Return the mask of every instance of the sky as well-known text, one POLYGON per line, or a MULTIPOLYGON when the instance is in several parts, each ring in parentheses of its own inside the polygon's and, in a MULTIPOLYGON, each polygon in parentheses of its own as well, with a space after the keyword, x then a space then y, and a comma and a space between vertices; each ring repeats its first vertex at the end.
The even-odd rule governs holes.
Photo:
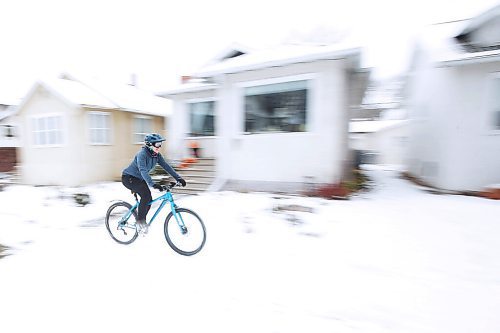
POLYGON ((121 1, 109 0, 5 0, 0 3, 0 42, 2 46, 0 56, 0 99, 16 95, 39 78, 53 77, 64 71, 128 83, 135 73, 138 87, 155 92, 162 91, 179 82, 180 76, 191 73, 234 42, 256 48, 274 45, 279 43, 305 40, 313 36, 323 36, 323 40, 337 36, 355 36, 364 49, 363 65, 376 68, 374 75, 381 79, 398 73, 405 68, 413 36, 422 26, 433 23, 468 17, 497 4, 499 0, 477 0, 473 1, 431 0, 408 1, 388 0, 373 1, 369 0, 247 1, 226 0, 173 2, 160 0, 121 1))

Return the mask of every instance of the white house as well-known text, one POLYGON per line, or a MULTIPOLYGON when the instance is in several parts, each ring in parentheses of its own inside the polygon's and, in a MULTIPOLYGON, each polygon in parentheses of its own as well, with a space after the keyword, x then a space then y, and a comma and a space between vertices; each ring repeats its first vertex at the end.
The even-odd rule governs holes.
POLYGON ((140 90, 132 86, 111 84, 100 81, 79 80, 66 74, 60 78, 36 82, 19 106, 16 113, 17 121, 20 126, 20 163, 21 181, 26 184, 41 185, 60 185, 75 186, 100 181, 119 180, 122 171, 129 163, 143 143, 145 134, 153 132, 164 133, 165 117, 170 113, 170 101, 140 90))
POLYGON ((412 73, 408 87, 408 108, 410 117, 414 120, 409 141, 409 159, 408 170, 411 174, 436 187, 448 190, 463 191, 476 191, 494 183, 500 183, 500 5, 470 20, 434 25, 424 33, 414 55, 412 73))
POLYGON ((208 65, 192 75, 190 81, 162 94, 173 101, 173 114, 169 128, 170 151, 181 157, 186 154, 187 141, 196 139, 202 148, 202 155, 216 158, 216 178, 230 188, 270 191, 296 191, 302 189, 305 182, 336 184, 344 178, 349 159, 347 140, 349 109, 352 103, 360 103, 357 92, 365 86, 368 72, 360 68, 360 48, 336 43, 336 45, 285 45, 271 49, 252 51, 238 49, 229 49, 208 65))
POLYGON ((372 164, 379 164, 403 166, 406 162, 407 145, 410 120, 404 119, 382 119, 380 120, 369 120, 351 121, 349 125, 349 144, 350 148, 361 153, 369 160, 365 161, 372 164))

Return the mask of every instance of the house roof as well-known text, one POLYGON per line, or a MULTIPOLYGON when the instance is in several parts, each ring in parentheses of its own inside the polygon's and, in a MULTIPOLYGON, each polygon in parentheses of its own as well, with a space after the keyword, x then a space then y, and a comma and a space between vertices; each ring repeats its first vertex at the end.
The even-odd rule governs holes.
POLYGON ((308 62, 319 60, 338 59, 349 57, 359 57, 361 51, 359 47, 341 43, 330 45, 283 45, 273 48, 260 50, 241 55, 237 57, 230 58, 205 67, 194 73, 194 77, 212 77, 221 74, 228 74, 271 67, 287 65, 295 63, 308 62))
POLYGON ((242 45, 238 43, 231 43, 230 45, 221 51, 214 57, 209 61, 207 65, 216 63, 245 54, 249 53, 253 50, 250 47, 242 45))
POLYGON ((205 79, 214 77, 220 74, 227 74, 278 66, 282 66, 297 63, 331 59, 352 58, 355 66, 359 66, 359 61, 361 48, 346 44, 339 44, 330 45, 283 45, 269 49, 257 50, 252 50, 248 48, 238 47, 228 48, 212 61, 210 63, 194 73, 191 77, 200 79, 197 82, 192 80, 167 90, 159 95, 164 96, 170 96, 182 93, 209 90, 216 88, 219 85, 205 79))
POLYGON ((108 99, 94 90, 77 81, 62 79, 52 79, 48 80, 40 81, 39 84, 54 93, 65 99, 73 104, 90 107, 110 108, 114 108, 117 106, 108 99))
POLYGON ((162 96, 170 96, 185 93, 193 92, 210 90, 214 89, 218 87, 218 84, 213 83, 201 82, 187 82, 171 89, 165 92, 160 93, 159 95, 162 96))
POLYGON ((71 74, 62 74, 62 78, 74 81, 79 82, 99 94, 113 103, 115 107, 125 111, 136 112, 161 116, 169 116, 171 113, 171 101, 162 97, 157 96, 150 92, 142 90, 134 86, 123 84, 119 84, 112 82, 78 76, 76 77, 71 74))
POLYGON ((13 115, 16 113, 17 106, 12 106, 1 112, 0 113, 0 121, 4 120, 13 115))
POLYGON ((166 99, 127 85, 113 84, 102 81, 85 79, 86 80, 78 79, 68 75, 63 75, 59 78, 40 81, 35 84, 31 91, 23 101, 27 100, 38 86, 42 86, 64 99, 72 104, 87 107, 109 109, 118 109, 123 111, 160 116, 169 116, 171 112, 171 102, 166 99))
MULTIPOLYGON (((463 36, 479 29, 485 24, 489 24, 494 19, 500 20, 500 5, 499 5, 471 19, 454 21, 430 26, 423 33, 420 40, 421 46, 430 52, 431 58, 441 66, 453 66, 476 63, 500 61, 500 48, 496 47, 472 50, 465 44, 459 42, 463 36)), ((498 41, 490 46, 500 45, 500 41, 498 41)))

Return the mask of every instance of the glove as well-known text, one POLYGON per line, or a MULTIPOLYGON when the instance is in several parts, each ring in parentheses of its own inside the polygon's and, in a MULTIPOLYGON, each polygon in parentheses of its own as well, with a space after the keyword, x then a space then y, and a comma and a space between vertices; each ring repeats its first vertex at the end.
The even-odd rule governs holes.
POLYGON ((160 192, 164 191, 164 187, 162 185, 158 184, 154 184, 153 187, 155 189, 159 190, 160 192))
POLYGON ((183 188, 184 187, 186 186, 186 181, 182 178, 178 178, 180 179, 177 179, 177 182, 181 184, 183 188))

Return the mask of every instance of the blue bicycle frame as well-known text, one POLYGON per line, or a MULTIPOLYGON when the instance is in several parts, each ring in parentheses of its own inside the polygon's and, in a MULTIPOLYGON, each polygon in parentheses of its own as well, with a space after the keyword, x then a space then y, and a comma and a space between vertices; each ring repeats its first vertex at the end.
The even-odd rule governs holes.
MULTIPOLYGON (((173 197, 170 191, 168 189, 166 193, 154 199, 147 204, 150 206, 154 203, 158 201, 162 201, 159 207, 158 207, 148 223, 148 226, 150 226, 159 213, 169 201, 171 210, 171 211, 183 233, 185 233, 186 229, 184 222, 181 215, 177 213, 177 206, 174 201, 173 197)), ((123 217, 123 222, 128 221, 134 210, 136 210, 139 204, 139 200, 136 193, 134 193, 135 198, 136 202, 130 209, 128 213, 123 217)))

